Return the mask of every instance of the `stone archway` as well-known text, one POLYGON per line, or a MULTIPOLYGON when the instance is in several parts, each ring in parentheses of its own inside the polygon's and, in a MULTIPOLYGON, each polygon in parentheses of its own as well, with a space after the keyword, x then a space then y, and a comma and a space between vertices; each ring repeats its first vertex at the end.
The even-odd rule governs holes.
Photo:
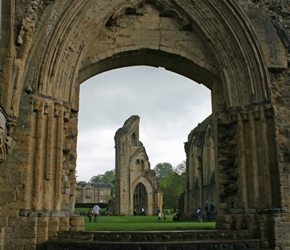
POLYGON ((146 188, 142 183, 138 183, 134 190, 133 199, 133 203, 134 211, 135 211, 140 215, 146 215, 145 211, 148 211, 148 194, 146 188))
POLYGON ((161 66, 203 84, 212 91, 214 129, 216 133, 215 141, 217 184, 219 192, 216 198, 218 206, 218 228, 229 229, 245 227, 254 235, 268 239, 271 246, 278 246, 284 249, 289 245, 289 233, 285 230, 289 225, 289 127, 289 98, 287 50, 290 41, 288 31, 284 29, 288 21, 282 17, 290 5, 284 1, 212 1, 161 0, 99 1, 40 0, 31 2, 8 1, 2 2, 1 29, 1 82, 0 87, 1 127, 5 136, 5 145, 0 145, 6 151, 1 153, 1 221, 1 246, 12 249, 24 244, 28 247, 41 244, 60 230, 79 230, 83 228, 83 220, 74 216, 77 121, 79 86, 85 79, 104 71, 121 67, 138 65, 161 66), (25 236, 20 228, 28 224, 37 231, 31 229, 30 242, 22 243, 25 236), (232 193, 230 185, 236 185, 236 191, 232 193))

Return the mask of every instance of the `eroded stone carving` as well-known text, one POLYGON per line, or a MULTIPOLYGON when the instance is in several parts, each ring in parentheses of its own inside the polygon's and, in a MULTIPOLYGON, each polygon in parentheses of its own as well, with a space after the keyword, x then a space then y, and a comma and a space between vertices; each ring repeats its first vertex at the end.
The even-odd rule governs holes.
POLYGON ((38 21, 45 8, 45 6, 49 4, 49 3, 54 0, 35 0, 28 2, 30 3, 26 5, 22 3, 21 3, 19 7, 20 8, 26 11, 22 11, 23 15, 19 17, 23 19, 22 20, 20 26, 19 34, 17 38, 17 45, 21 46, 23 44, 25 37, 25 33, 28 31, 34 31, 38 21))
POLYGON ((6 118, 6 116, 2 112, 0 108, 0 162, 4 161, 6 159, 7 155, 11 154, 14 146, 15 146, 15 142, 12 137, 13 131, 16 126, 16 123, 14 119, 10 118, 6 118))
MULTIPOLYGON (((156 0, 152 1, 148 1, 148 2, 152 3, 157 6, 157 7, 160 11, 160 17, 172 17, 176 19, 178 24, 179 24, 181 29, 189 30, 191 29, 191 25, 189 19, 184 12, 173 7, 173 3, 169 1, 159 0, 156 0)), ((111 26, 118 26, 118 19, 122 17, 123 15, 127 14, 142 15, 142 8, 144 4, 146 4, 147 1, 139 0, 134 0, 126 2, 126 4, 117 9, 107 22, 106 26, 110 27, 111 26)))

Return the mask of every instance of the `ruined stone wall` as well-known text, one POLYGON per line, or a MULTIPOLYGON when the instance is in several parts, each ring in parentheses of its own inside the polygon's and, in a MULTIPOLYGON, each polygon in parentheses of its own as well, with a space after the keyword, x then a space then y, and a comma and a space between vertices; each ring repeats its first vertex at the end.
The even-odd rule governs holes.
POLYGON ((75 192, 76 188, 75 173, 76 149, 77 117, 68 104, 58 102, 38 96, 27 96, 22 98, 21 105, 21 113, 24 114, 18 121, 17 126, 13 132, 12 148, 10 154, 1 167, 6 169, 4 174, 2 171, 1 186, 1 195, 0 206, 2 206, 1 215, 1 225, 5 236, 9 232, 9 238, 6 237, 3 247, 9 249, 41 245, 49 239, 57 236, 57 232, 63 230, 83 230, 84 226, 83 219, 74 215, 75 192), (23 234, 23 229, 27 228, 23 234), (31 226, 35 230, 30 229, 31 226))
POLYGON ((212 116, 210 116, 201 123, 199 123, 197 127, 192 130, 188 136, 188 140, 185 144, 186 160, 187 182, 187 189, 184 198, 184 212, 183 216, 187 216, 192 218, 196 216, 196 212, 199 207, 204 208, 206 200, 209 200, 211 203, 216 204, 218 199, 216 195, 217 194, 215 182, 215 163, 214 144, 213 140, 214 136, 212 125, 213 126, 212 116))
POLYGON ((267 238, 274 242, 277 238, 272 235, 273 231, 267 230, 262 230, 274 222, 271 217, 275 214, 281 222, 278 213, 283 213, 284 208, 278 208, 279 199, 281 192, 278 185, 280 173, 276 172, 278 163, 277 156, 276 142, 274 120, 274 111, 272 106, 268 104, 262 104, 245 107, 239 107, 217 115, 217 132, 212 131, 211 135, 217 143, 214 148, 215 152, 207 150, 206 140, 210 125, 208 124, 212 124, 212 116, 201 123, 189 135, 185 147, 187 158, 187 165, 188 181, 184 201, 184 216, 194 217, 198 207, 203 207, 204 201, 208 199, 215 204, 219 204, 219 210, 216 219, 218 228, 224 228, 234 230, 248 229, 255 237, 267 238), (205 169, 210 169, 209 163, 211 159, 216 159, 212 178, 209 184, 204 177, 209 173, 205 173, 205 169))
MULTIPOLYGON (((243 117, 239 123, 243 123, 243 129, 247 129, 247 131, 253 131, 250 127, 256 124, 256 129, 251 138, 256 138, 256 142, 252 139, 252 144, 259 148, 257 155, 252 158, 251 161, 261 161, 258 168, 254 173, 255 179, 264 174, 266 176, 265 183, 253 182, 247 188, 253 199, 254 206, 264 207, 263 210, 266 215, 256 218, 257 224, 272 227, 273 231, 267 232, 267 237, 278 246, 283 249, 289 247, 289 243, 290 233, 288 229, 290 226, 288 210, 290 206, 289 180, 289 135, 289 84, 290 79, 289 74, 289 58, 290 32, 290 2, 286 0, 278 1, 273 0, 271 1, 252 1, 257 9, 247 12, 257 30, 258 34, 268 31, 267 35, 268 39, 273 39, 273 35, 267 30, 261 28, 261 21, 257 21, 261 15, 256 13, 263 13, 267 18, 265 22, 271 23, 283 44, 284 50, 278 46, 268 47, 272 55, 268 57, 269 63, 269 74, 271 78, 271 84, 270 86, 272 105, 261 105, 257 107, 247 107, 245 116, 239 112, 239 116, 243 117), (286 48, 287 63, 277 59, 278 55, 283 55, 286 48), (265 170, 265 162, 268 162, 269 167, 265 170), (269 220, 263 219, 263 217, 273 217, 269 220), (261 201, 264 205, 257 204, 257 200, 261 201), (260 155, 262 148, 265 150, 263 155, 260 155), (282 223, 286 228, 281 227, 282 223), (265 225, 266 220, 268 224, 265 225)), ((266 46, 265 40, 262 40, 262 46, 266 46)))
POLYGON ((115 170, 116 174, 115 189, 115 215, 133 215, 134 209, 139 213, 140 208, 144 207, 146 215, 154 215, 157 207, 162 207, 163 203, 162 197, 154 170, 150 170, 150 163, 145 148, 139 138, 139 126, 140 118, 137 116, 131 116, 124 124, 124 126, 117 131, 115 137, 116 163, 115 170), (134 191, 140 182, 145 187, 146 197, 144 203, 137 206, 134 203, 134 191))

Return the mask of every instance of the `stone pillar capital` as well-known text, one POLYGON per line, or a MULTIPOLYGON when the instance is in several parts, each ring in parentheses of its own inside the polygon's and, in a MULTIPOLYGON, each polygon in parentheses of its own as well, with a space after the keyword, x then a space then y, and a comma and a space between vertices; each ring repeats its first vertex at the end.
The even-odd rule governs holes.
POLYGON ((54 106, 54 116, 57 117, 63 117, 63 105, 60 103, 55 103, 54 106))

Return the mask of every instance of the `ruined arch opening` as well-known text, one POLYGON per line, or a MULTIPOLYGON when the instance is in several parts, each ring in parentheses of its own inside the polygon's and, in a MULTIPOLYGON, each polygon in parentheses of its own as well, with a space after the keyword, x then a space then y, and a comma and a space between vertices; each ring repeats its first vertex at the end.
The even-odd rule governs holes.
MULTIPOLYGON (((90 166, 80 163, 83 156, 82 151, 79 151, 77 169, 79 182, 85 178, 81 179, 82 173, 89 174, 88 180, 97 173, 102 175, 106 170, 115 169, 115 161, 114 145, 110 144, 116 131, 124 122, 129 117, 133 114, 139 115, 141 119, 140 131, 140 139, 144 145, 148 154, 150 164, 152 170, 159 162, 169 162, 175 167, 185 160, 184 143, 190 131, 200 122, 211 113, 210 91, 205 87, 187 78, 161 68, 156 68, 145 66, 140 67, 136 66, 109 71, 98 75, 85 82, 81 85, 80 110, 79 123, 85 122, 86 128, 84 132, 79 125, 79 141, 78 145, 79 149, 84 151, 87 157, 91 146, 96 142, 93 147, 95 154, 88 157, 92 158, 92 164, 89 171, 84 170, 90 166), (81 115, 83 111, 89 114, 89 109, 95 114, 100 115, 101 119, 97 119, 97 115, 88 117, 96 120, 96 122, 87 122, 88 118, 81 115), (90 126, 95 129, 99 123, 102 128, 107 128, 94 135, 82 137, 89 134, 90 126), (87 102, 93 100, 86 108, 82 105, 82 101, 87 102), (107 142, 110 146, 102 148, 107 142), (82 139, 86 143, 82 147, 82 139), (98 151, 104 153, 99 155, 98 151), (107 160, 103 156, 108 156, 107 160)), ((134 139, 139 139, 139 133, 134 133, 130 135, 132 146, 136 144, 134 139)), ((136 165, 141 169, 146 168, 136 165)), ((90 164, 86 157, 87 164, 90 164)))
POLYGON ((134 213, 141 215, 146 215, 146 214, 148 211, 148 196, 146 188, 143 184, 144 183, 138 183, 134 190, 133 199, 133 205, 134 213))
MULTIPOLYGON (((107 170, 114 169, 115 165, 114 146, 113 142, 114 134, 127 118, 134 114, 139 115, 141 119, 140 131, 140 139, 146 148, 152 168, 160 162, 169 161, 174 167, 186 159, 183 144, 186 140, 188 133, 200 122, 211 113, 210 91, 205 87, 182 76, 166 70, 145 66, 135 66, 109 71, 95 76, 81 84, 79 120, 78 153, 78 161, 77 165, 78 181, 84 180, 89 181, 92 176, 103 173, 107 170)), ((134 145, 139 135, 132 135, 132 145, 134 145)))

